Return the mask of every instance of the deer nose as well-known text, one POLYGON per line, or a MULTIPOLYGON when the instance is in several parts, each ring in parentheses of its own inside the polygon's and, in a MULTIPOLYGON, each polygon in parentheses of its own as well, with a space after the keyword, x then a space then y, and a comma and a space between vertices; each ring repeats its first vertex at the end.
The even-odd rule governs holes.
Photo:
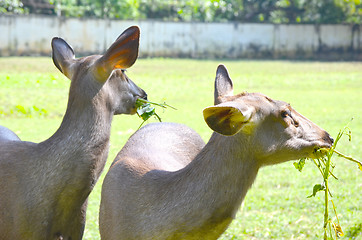
POLYGON ((325 133, 325 137, 324 135, 323 140, 331 144, 331 146, 334 142, 334 140, 332 136, 330 136, 326 131, 325 133))
POLYGON ((329 139, 333 145, 334 141, 333 136, 332 138, 329 134, 329 139))
POLYGON ((141 90, 141 93, 139 97, 145 100, 147 100, 148 95, 147 94, 144 90, 141 90))

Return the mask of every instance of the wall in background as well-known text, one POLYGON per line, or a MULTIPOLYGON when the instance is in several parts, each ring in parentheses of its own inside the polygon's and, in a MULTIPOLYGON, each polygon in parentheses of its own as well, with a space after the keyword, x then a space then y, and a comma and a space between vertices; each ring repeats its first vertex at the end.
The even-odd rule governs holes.
POLYGON ((127 28, 132 25, 137 25, 141 28, 140 57, 180 57, 203 58, 229 58, 233 59, 246 58, 293 59, 351 60, 362 60, 362 25, 287 25, 239 23, 209 23, 187 22, 136 21, 93 19, 60 18, 35 15, 20 16, 2 14, 0 18, 0 56, 43 55, 51 55, 50 41, 55 36, 62 37, 74 48, 77 56, 95 53, 101 53, 127 28))

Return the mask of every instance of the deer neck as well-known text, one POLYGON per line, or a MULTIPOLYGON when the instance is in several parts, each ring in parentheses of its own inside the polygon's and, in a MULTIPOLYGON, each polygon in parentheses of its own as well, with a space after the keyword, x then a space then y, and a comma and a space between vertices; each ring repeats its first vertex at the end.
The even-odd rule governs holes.
MULTIPOLYGON (((234 136, 227 137, 214 133, 204 148, 196 157, 183 171, 187 177, 183 177, 184 181, 188 181, 188 189, 194 192, 191 197, 199 199, 194 199, 198 204, 192 206, 201 206, 206 209, 213 209, 213 221, 224 221, 226 217, 232 219, 256 177, 259 167, 251 154, 249 141, 247 137, 241 139, 234 136)), ((191 210, 196 212, 196 209, 191 210)))
POLYGON ((92 104, 82 104, 81 102, 71 101, 71 98, 68 103, 68 107, 61 124, 57 131, 47 140, 39 144, 41 148, 49 154, 49 160, 54 159, 54 161, 63 162, 66 164, 75 165, 75 164, 88 162, 93 165, 94 168, 98 168, 96 162, 105 161, 108 154, 111 123, 113 115, 113 112, 108 109, 97 101, 93 101, 92 104))

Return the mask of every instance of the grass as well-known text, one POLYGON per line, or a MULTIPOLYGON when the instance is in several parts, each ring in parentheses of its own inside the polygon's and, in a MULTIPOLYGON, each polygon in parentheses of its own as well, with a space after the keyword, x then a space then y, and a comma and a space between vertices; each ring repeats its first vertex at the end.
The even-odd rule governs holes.
MULTIPOLYGON (((233 80, 235 91, 261 92, 274 99, 283 100, 292 104, 295 109, 329 132, 332 136, 336 136, 340 129, 354 116, 351 126, 353 140, 350 144, 345 138, 340 140, 337 150, 362 160, 362 128, 362 63, 350 62, 300 62, 278 61, 226 61, 155 59, 139 59, 127 73, 134 82, 147 91, 150 101, 159 102, 166 102, 179 110, 156 111, 164 121, 183 123, 193 128, 207 141, 212 132, 203 121, 202 109, 213 104, 213 85, 217 65, 221 62, 226 65, 233 80)), ((313 185, 321 182, 320 174, 311 161, 307 162, 302 173, 298 172, 290 161, 276 166, 261 168, 255 183, 249 192, 236 218, 221 239, 323 239, 323 194, 319 193, 313 198, 307 198, 312 192, 313 185)), ((54 66, 50 58, 0 58, 0 125, 4 125, 15 131, 24 140, 38 142, 51 136, 59 126, 66 107, 69 84, 69 80, 62 76, 54 66)), ((342 239, 362 239, 362 221, 361 174, 356 165, 337 157, 334 173, 340 180, 331 179, 330 184, 340 223, 346 236, 342 239)), ((128 138, 143 121, 135 116, 114 116, 112 128, 110 153, 105 170, 90 197, 84 239, 91 240, 99 240, 98 225, 98 213, 101 184, 109 165, 128 138)))

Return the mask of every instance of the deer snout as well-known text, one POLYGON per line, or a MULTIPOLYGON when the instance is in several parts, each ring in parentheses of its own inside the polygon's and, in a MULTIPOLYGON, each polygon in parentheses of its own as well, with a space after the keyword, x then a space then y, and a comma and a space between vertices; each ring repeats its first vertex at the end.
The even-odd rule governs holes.
POLYGON ((319 147, 322 148, 327 148, 327 149, 331 148, 334 142, 334 141, 333 137, 330 136, 328 132, 324 131, 320 139, 319 147))
POLYGON ((139 97, 145 100, 147 100, 148 95, 147 94, 142 88, 141 91, 141 95, 140 93, 139 97))
POLYGON ((330 136, 326 131, 325 134, 323 138, 322 139, 329 144, 331 145, 329 146, 332 146, 334 142, 334 140, 332 136, 330 136))

